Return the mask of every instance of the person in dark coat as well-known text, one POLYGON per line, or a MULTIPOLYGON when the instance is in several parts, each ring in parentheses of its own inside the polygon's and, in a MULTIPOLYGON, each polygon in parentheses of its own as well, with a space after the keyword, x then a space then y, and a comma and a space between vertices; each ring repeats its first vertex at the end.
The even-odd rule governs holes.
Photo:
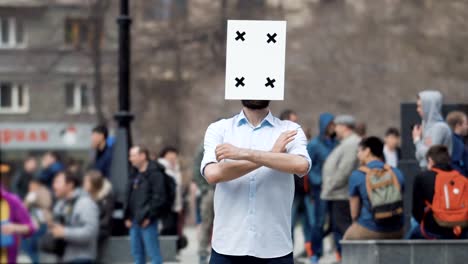
POLYGON ((23 170, 19 173, 16 176, 13 181, 13 187, 12 185, 13 192, 19 196, 22 200, 24 200, 29 190, 29 184, 35 177, 38 169, 38 165, 37 161, 35 157, 29 157, 24 160, 23 165, 23 170))
POLYGON ((131 250, 135 263, 140 264, 146 263, 146 253, 151 259, 151 264, 161 264, 162 260, 158 237, 158 221, 163 217, 162 213, 171 208, 165 208, 166 196, 164 168, 156 163, 155 161, 149 160, 149 151, 145 148, 141 146, 135 146, 130 149, 129 159, 135 170, 131 173, 127 195, 127 206, 125 212, 125 224, 130 230, 131 246, 131 250))
POLYGON ((52 189, 52 185, 54 178, 58 172, 62 171, 65 167, 64 166, 61 162, 58 153, 51 151, 47 151, 44 155, 42 159, 42 168, 43 168, 38 175, 38 179, 41 183, 45 185, 50 189, 52 189))
MULTIPOLYGON (((308 176, 309 192, 304 200, 311 230, 309 239, 311 243, 308 245, 311 250, 310 259, 311 257, 311 263, 318 263, 320 258, 323 256, 323 240, 325 236, 324 229, 328 208, 327 202, 321 199, 320 196, 322 188, 322 172, 323 166, 330 153, 331 153, 338 143, 336 139, 334 116, 330 113, 322 113, 319 118, 319 135, 314 138, 308 143, 307 148, 310 157, 312 161, 311 169, 308 176)), ((335 242, 337 245, 338 241, 335 242)))
POLYGON ((464 176, 468 177, 468 147, 464 143, 464 137, 468 136, 468 125, 467 116, 465 113, 458 111, 454 111, 449 113, 447 117, 447 122, 451 129, 453 133, 452 142, 453 145, 451 159, 452 157, 452 167, 458 171, 464 176))
POLYGON ((95 151, 94 162, 91 167, 92 169, 100 171, 104 177, 109 178, 110 176, 111 165, 112 159, 112 155, 113 149, 111 144, 109 144, 108 137, 108 131, 107 127, 101 125, 96 127, 92 131, 91 143, 92 147, 95 151))

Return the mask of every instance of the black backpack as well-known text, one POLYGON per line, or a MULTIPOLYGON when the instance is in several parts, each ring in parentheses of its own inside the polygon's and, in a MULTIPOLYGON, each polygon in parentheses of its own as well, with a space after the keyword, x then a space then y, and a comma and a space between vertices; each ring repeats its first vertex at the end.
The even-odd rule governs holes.
POLYGON ((166 173, 166 169, 165 168, 162 164, 158 163, 157 162, 158 168, 159 170, 164 177, 164 184, 166 197, 165 198, 164 203, 161 209, 162 209, 161 215, 166 215, 172 212, 172 209, 175 202, 176 194, 176 189, 177 185, 173 177, 172 177, 166 173))

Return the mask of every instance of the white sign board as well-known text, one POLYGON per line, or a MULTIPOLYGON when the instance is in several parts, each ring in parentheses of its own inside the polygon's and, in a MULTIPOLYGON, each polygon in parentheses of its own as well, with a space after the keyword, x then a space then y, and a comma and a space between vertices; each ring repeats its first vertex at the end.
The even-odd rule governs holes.
POLYGON ((230 100, 284 100, 284 82, 285 60, 286 36, 286 21, 261 21, 239 20, 229 20, 227 31, 226 69, 225 90, 225 99, 230 100))
POLYGON ((93 125, 84 123, 70 123, 34 122, 28 123, 2 122, 0 125, 0 149, 5 150, 35 150, 39 149, 44 150, 87 150, 91 148, 91 137, 93 125))

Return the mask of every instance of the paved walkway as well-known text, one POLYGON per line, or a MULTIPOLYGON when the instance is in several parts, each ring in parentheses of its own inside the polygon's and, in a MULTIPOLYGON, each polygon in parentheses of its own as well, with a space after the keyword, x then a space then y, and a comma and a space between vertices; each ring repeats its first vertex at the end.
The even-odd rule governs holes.
MULTIPOLYGON (((167 262, 167 264, 198 264, 197 248, 198 244, 197 239, 197 229, 194 227, 190 227, 185 229, 185 233, 189 241, 188 247, 180 252, 179 256, 177 257, 178 261, 176 262, 167 262)), ((299 227, 295 231, 295 239, 296 237, 294 254, 296 260, 296 264, 309 263, 307 258, 301 258, 300 255, 304 250, 304 240, 299 227)), ((335 261, 334 254, 328 254, 321 260, 320 264, 332 264, 336 263, 335 261)), ((325 243, 325 252, 332 252, 331 245, 331 241, 327 240, 325 243)), ((25 256, 20 256, 17 263, 30 263, 29 259, 25 256)), ((51 264, 54 259, 50 259, 51 264)))
MULTIPOLYGON (((197 247, 197 232, 195 228, 189 228, 184 231, 189 240, 189 246, 185 249, 181 251, 178 257, 178 262, 172 262, 171 264, 179 263, 180 264, 198 264, 197 247)), ((304 250, 304 240, 302 234, 301 235, 302 230, 298 227, 295 231, 295 239, 296 237, 294 254, 296 259, 296 263, 309 263, 308 258, 300 258, 299 256, 304 250)), ((336 264, 334 254, 328 254, 321 260, 320 264, 336 264)), ((331 243, 325 242, 325 252, 331 252, 331 243)))

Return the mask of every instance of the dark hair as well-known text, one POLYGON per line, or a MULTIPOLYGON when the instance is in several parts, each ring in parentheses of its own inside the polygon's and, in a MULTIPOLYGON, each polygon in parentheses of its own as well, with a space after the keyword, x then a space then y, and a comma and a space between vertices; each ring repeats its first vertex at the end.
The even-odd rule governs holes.
POLYGON ((166 156, 167 154, 172 152, 178 154, 178 152, 177 148, 170 146, 166 146, 168 147, 165 147, 161 150, 159 154, 159 158, 162 158, 166 156))
POLYGON ((133 147, 133 148, 137 148, 138 149, 138 153, 140 154, 144 154, 146 156, 146 160, 149 160, 150 158, 150 152, 148 148, 142 145, 136 145, 134 146, 133 147))
POLYGON ((43 185, 43 184, 39 178, 37 177, 32 177, 29 181, 29 183, 34 183, 43 185))
POLYGON ((74 188, 77 188, 81 186, 81 177, 77 174, 73 173, 69 171, 64 170, 56 173, 55 177, 57 177, 60 175, 64 175, 65 179, 65 181, 68 185, 70 183, 74 185, 74 188))
POLYGON ((285 110, 281 113, 279 117, 281 121, 282 120, 289 120, 291 115, 296 114, 296 112, 290 109, 287 109, 285 110))
POLYGON ((430 147, 426 155, 427 159, 431 158, 435 164, 440 165, 450 165, 451 161, 451 159, 448 148, 444 145, 435 145, 431 147, 430 147))
POLYGON ((380 138, 373 136, 362 139, 359 145, 362 149, 364 149, 369 148, 372 155, 382 160, 383 161, 385 160, 383 151, 384 147, 384 143, 383 142, 380 138))
POLYGON ((364 122, 360 122, 356 124, 354 125, 356 126, 348 125, 348 129, 349 128, 355 131, 359 136, 364 137, 366 136, 367 130, 367 126, 364 122))
POLYGON ((400 137, 400 133, 398 129, 394 127, 390 127, 390 129, 389 127, 385 133, 385 137, 392 135, 398 137, 400 137))
POLYGON ((66 167, 67 171, 71 172, 72 173, 81 173, 82 171, 82 164, 78 161, 74 159, 70 159, 67 164, 66 167), (74 167, 77 169, 76 172, 73 168, 74 167))
POLYGON ((454 130, 457 125, 462 124, 464 116, 465 118, 466 116, 466 114, 460 111, 453 111, 449 113, 446 119, 447 122, 451 129, 454 130))
POLYGON ((106 126, 104 125, 99 125, 97 126, 92 129, 92 133, 95 133, 102 134, 106 140, 108 137, 108 130, 106 126))

